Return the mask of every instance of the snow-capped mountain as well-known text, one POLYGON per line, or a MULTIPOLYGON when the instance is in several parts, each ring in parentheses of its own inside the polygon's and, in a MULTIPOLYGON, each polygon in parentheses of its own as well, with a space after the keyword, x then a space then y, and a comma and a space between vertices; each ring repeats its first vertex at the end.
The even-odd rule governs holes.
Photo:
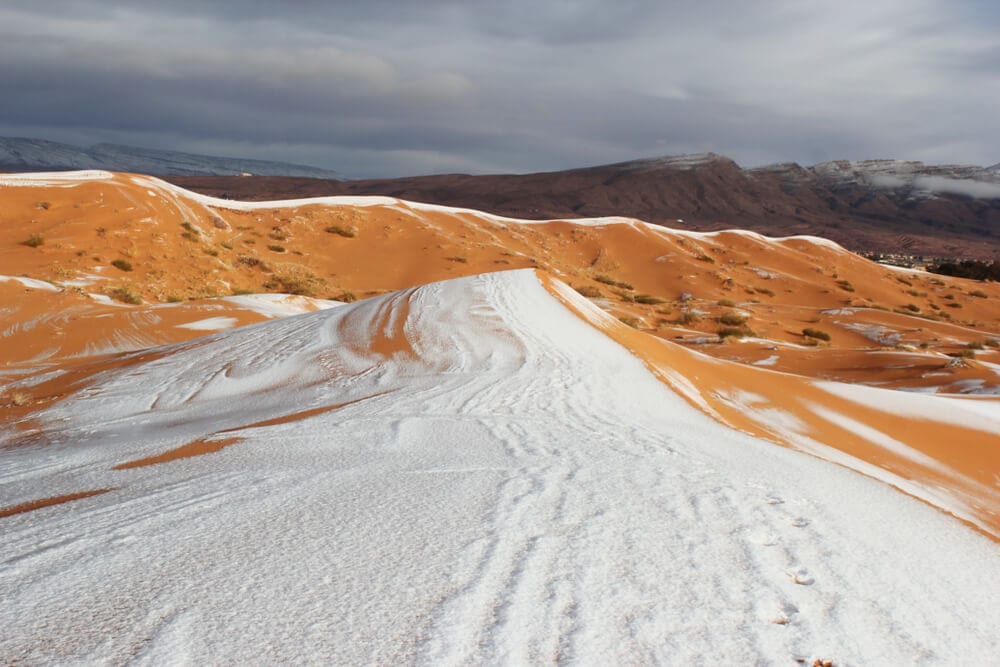
POLYGON ((310 166, 240 158, 210 156, 179 152, 102 143, 86 148, 41 139, 0 137, 0 168, 22 171, 70 170, 75 169, 101 169, 161 175, 210 175, 219 176, 249 174, 265 176, 289 176, 330 179, 342 178, 337 172, 310 166))
POLYGON ((917 161, 881 160, 847 161, 842 160, 817 164, 808 170, 820 180, 832 186, 859 186, 902 193, 914 198, 928 198, 940 194, 962 195, 976 199, 989 199, 1000 198, 1000 173, 996 166, 987 168, 968 165, 930 165, 917 161))

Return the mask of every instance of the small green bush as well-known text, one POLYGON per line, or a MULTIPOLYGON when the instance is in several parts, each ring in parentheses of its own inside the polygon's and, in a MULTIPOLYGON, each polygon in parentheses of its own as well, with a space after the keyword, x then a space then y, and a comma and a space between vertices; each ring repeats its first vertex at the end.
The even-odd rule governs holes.
POLYGON ((636 318, 627 316, 622 316, 617 319, 623 323, 633 328, 638 329, 639 325, 639 322, 636 318))
POLYGON ((677 322, 682 325, 686 325, 694 323, 700 320, 700 316, 696 313, 689 311, 683 312, 677 322))
POLYGON ((718 330, 718 335, 721 340, 725 340, 727 338, 741 338, 754 336, 754 332, 749 328, 745 326, 733 326, 729 327, 723 327, 718 330))
POLYGON ((44 244, 44 239, 41 235, 36 233, 31 235, 28 239, 22 242, 23 245, 34 248, 38 247, 44 244))
POLYGON ((638 294, 640 295, 635 295, 633 299, 637 303, 648 305, 652 305, 661 304, 666 302, 665 300, 651 295, 645 294, 638 294))
POLYGON ((837 280, 836 284, 842 289, 849 292, 854 292, 855 289, 852 284, 847 280, 843 279, 841 280, 837 280))
POLYGON ((275 244, 272 244, 267 246, 269 250, 280 253, 284 253, 286 250, 283 246, 275 244))
POLYGON ((126 260, 122 259, 117 259, 113 261, 112 260, 111 265, 123 271, 128 272, 133 271, 133 265, 126 260))
POLYGON ((594 277, 595 281, 611 286, 617 287, 628 290, 634 289, 633 285, 625 282, 619 281, 604 275, 598 275, 594 277))
POLYGON ((337 225, 332 225, 325 228, 325 232, 338 235, 347 238, 354 238, 356 234, 355 228, 348 228, 337 225))
POLYGON ((589 285, 585 285, 583 286, 579 286, 574 289, 583 296, 589 298, 599 298, 603 296, 599 289, 593 286, 589 285))
POLYGON ((332 298, 334 300, 342 302, 349 303, 353 302, 357 300, 357 296, 352 292, 349 291, 345 291, 332 298))
POLYGON ((722 324, 730 326, 738 326, 742 325, 747 321, 746 317, 738 313, 731 311, 724 313, 717 320, 722 324))
POLYGON ((969 293, 971 296, 979 298, 988 298, 988 294, 986 292, 977 289, 970 292, 969 293))
POLYGON ((109 295, 114 299, 132 305, 138 305, 143 302, 140 296, 127 287, 120 287, 110 290, 109 295))
POLYGON ((720 306, 731 308, 737 306, 735 302, 729 299, 721 299, 716 303, 720 306))
POLYGON ((802 330, 802 335, 806 337, 830 342, 831 338, 830 334, 824 331, 812 328, 806 328, 802 330))

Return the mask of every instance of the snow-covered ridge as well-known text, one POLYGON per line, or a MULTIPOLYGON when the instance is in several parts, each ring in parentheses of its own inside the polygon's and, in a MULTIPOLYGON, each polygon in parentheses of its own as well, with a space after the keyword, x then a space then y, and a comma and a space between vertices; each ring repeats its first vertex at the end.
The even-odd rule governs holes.
POLYGON ((163 349, 96 377, 90 386, 43 414, 45 446, 0 449, 0 508, 37 497, 111 488, 100 495, 4 518, 4 576, 0 577, 0 653, 26 663, 257 663, 392 664, 691 663, 708 656, 725 665, 762 662, 869 664, 890 656, 948 663, 987 662, 995 655, 994 594, 983 582, 1000 580, 996 545, 926 505, 843 468, 773 445, 715 422, 655 378, 640 359, 563 306, 531 270, 489 274, 423 286, 320 312, 280 319, 163 349), (163 454, 198 442, 214 448, 201 455, 159 459, 163 454))
POLYGON ((985 199, 1000 198, 1000 174, 991 168, 965 165, 927 165, 918 161, 878 160, 838 161, 817 164, 810 169, 821 177, 835 183, 859 185, 888 190, 903 190, 918 198, 931 196, 938 193, 953 194, 985 199))
POLYGON ((735 164, 730 158, 711 152, 687 154, 661 156, 628 161, 606 166, 630 169, 663 168, 678 170, 689 170, 715 163, 730 163, 735 164))

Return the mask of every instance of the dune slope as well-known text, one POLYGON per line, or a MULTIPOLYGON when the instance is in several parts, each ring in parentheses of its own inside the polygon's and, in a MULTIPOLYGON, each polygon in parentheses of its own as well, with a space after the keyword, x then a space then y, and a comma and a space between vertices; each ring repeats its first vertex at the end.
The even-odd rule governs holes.
MULTIPOLYGON (((988 583, 1000 579, 996 544, 941 512, 874 479, 725 426, 662 380, 669 370, 692 381, 704 359, 672 344, 666 357, 628 343, 629 330, 534 271, 512 271, 423 285, 328 310, 286 317, 98 362, 61 396, 31 411, 37 438, 1 451, 0 500, 5 541, 0 578, 0 656, 25 662, 194 663, 585 663, 806 661, 869 663, 989 661, 996 653, 995 596, 988 583)), ((35 387, 60 379, 45 375, 20 381, 35 387)))
POLYGON ((596 305, 646 332, 695 347, 715 356, 814 377, 926 392, 991 394, 1000 390, 1000 286, 877 266, 825 240, 809 237, 769 238, 742 230, 701 234, 668 229, 625 218, 560 221, 525 221, 383 197, 335 197, 277 202, 237 202, 198 195, 151 177, 103 172, 0 175, 0 273, 47 281, 65 290, 102 294, 122 303, 159 303, 258 292, 290 293, 349 301, 438 280, 516 268, 538 268, 551 272, 592 299, 596 305))

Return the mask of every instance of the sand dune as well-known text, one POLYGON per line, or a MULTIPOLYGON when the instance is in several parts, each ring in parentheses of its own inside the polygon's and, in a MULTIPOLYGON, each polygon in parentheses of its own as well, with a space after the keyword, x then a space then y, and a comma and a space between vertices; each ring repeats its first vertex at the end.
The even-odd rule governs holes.
POLYGON ((623 663, 716 661, 986 662, 996 653, 995 596, 986 583, 998 579, 1000 429, 997 286, 879 267, 819 238, 768 239, 748 232, 681 233, 622 219, 531 223, 383 198, 347 198, 254 204, 208 199, 145 176, 79 173, 0 177, 0 257, 5 275, 0 281, 0 518, 6 531, 0 654, 27 663, 529 663, 544 662, 623 663), (303 296, 232 294, 262 289, 338 297, 345 305, 303 296))
POLYGON ((604 309, 657 336, 691 343, 711 355, 754 363, 776 356, 779 369, 806 375, 899 388, 984 393, 1000 390, 997 344, 1000 334, 1000 286, 894 269, 868 262, 832 243, 808 237, 773 239, 742 231, 701 234, 673 231, 626 219, 524 222, 469 211, 414 204, 383 197, 341 197, 283 202, 233 202, 192 194, 151 177, 78 171, 70 174, 4 176, 0 182, 5 222, 0 228, 0 261, 7 275, 28 276, 77 290, 108 295, 127 302, 159 303, 248 292, 287 292, 349 301, 447 278, 515 268, 541 268, 579 289, 604 309), (752 338, 740 345, 716 345, 718 331, 743 316, 752 338), (909 367, 885 372, 885 352, 888 348, 911 353, 909 367), (806 328, 831 336, 829 343, 802 334, 806 328), (977 355, 981 361, 954 362, 948 355, 977 355), (802 348, 819 343, 822 351, 802 348))

